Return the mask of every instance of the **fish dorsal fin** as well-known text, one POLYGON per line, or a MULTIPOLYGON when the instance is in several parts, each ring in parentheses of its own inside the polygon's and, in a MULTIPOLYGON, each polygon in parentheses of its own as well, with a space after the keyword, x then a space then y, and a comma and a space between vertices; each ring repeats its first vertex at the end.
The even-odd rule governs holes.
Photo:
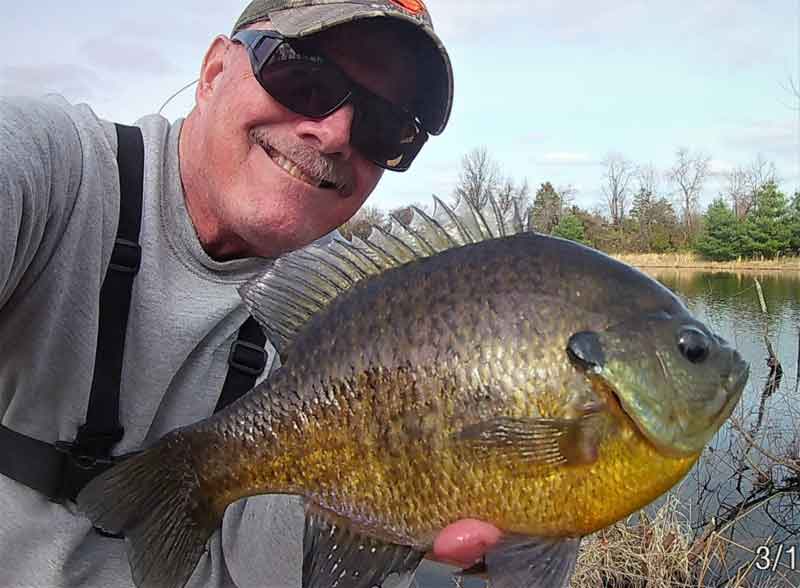
POLYGON ((413 217, 407 226, 394 217, 388 230, 375 225, 367 239, 354 238, 351 242, 338 237, 323 245, 313 245, 278 258, 269 270, 246 283, 238 290, 250 312, 263 327, 271 342, 282 356, 296 334, 312 316, 324 308, 335 298, 362 280, 390 269, 459 246, 514 234, 524 231, 516 205, 508 206, 504 212, 492 198, 480 212, 463 197, 454 210, 434 196, 434 213, 429 215, 416 206, 411 206, 413 217))
POLYGON ((310 504, 306 511, 306 520, 303 544, 302 588, 365 588, 382 587, 391 574, 397 574, 395 581, 385 583, 396 585, 407 584, 403 580, 415 572, 425 553, 409 546, 393 544, 354 531, 345 520, 310 504))

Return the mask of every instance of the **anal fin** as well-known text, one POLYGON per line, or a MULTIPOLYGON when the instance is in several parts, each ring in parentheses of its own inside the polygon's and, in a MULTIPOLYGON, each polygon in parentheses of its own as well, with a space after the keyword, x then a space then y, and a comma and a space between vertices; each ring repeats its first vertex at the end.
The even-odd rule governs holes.
POLYGON ((490 588, 567 588, 577 559, 580 538, 538 538, 511 535, 504 538, 485 555, 490 588))
POLYGON ((303 546, 303 571, 302 582, 303 588, 365 588, 382 587, 389 577, 395 573, 398 577, 391 580, 392 586, 405 586, 424 557, 424 553, 409 546, 389 543, 358 532, 349 526, 346 520, 313 505, 307 505, 303 546))

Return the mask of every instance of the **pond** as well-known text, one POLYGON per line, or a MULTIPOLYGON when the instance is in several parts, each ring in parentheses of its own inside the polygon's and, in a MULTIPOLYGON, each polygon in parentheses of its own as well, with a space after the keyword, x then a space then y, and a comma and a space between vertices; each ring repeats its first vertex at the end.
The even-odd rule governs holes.
MULTIPOLYGON (((647 271, 682 297, 695 316, 735 346, 751 364, 751 375, 742 399, 731 419, 712 441, 698 464, 674 492, 687 512, 694 533, 700 536, 713 530, 721 534, 727 547, 724 560, 716 560, 715 569, 709 570, 703 586, 767 586, 771 588, 800 587, 800 446, 800 393, 797 389, 800 334, 800 276, 793 272, 729 273, 671 269, 647 271), (748 575, 751 583, 737 584, 733 576, 740 567, 754 561, 748 575), (780 377, 768 350, 765 335, 782 369, 780 377), (762 312, 755 281, 761 285, 767 313, 762 312), (769 568, 760 573, 754 568, 769 568)), ((426 562, 417 575, 418 585, 424 588, 442 588, 453 585, 447 568, 426 562)), ((481 585, 470 581, 467 586, 481 585)))
POLYGON ((771 568, 758 575, 773 586, 800 586, 800 429, 800 391, 798 387, 798 347, 800 343, 800 275, 793 272, 743 273, 714 273, 680 270, 653 270, 651 274, 680 295, 695 315, 736 347, 751 364, 751 376, 742 399, 729 424, 715 437, 706 453, 679 490, 679 496, 691 506, 694 524, 698 529, 714 520, 716 529, 726 529, 726 538, 742 547, 732 549, 727 567, 730 572, 743 562, 752 561, 755 553, 757 566, 771 568), (767 312, 763 312, 758 295, 757 282, 761 287, 767 312), (776 554, 783 549, 779 562, 776 554))

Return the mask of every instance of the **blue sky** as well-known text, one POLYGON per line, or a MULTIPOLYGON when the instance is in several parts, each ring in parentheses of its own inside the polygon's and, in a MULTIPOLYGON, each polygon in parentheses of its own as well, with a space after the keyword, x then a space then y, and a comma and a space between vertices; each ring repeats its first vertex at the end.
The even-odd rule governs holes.
MULTIPOLYGON (((710 155, 714 173, 705 186, 701 203, 706 204, 721 190, 725 171, 760 157, 775 164, 786 193, 800 186, 800 111, 788 84, 800 80, 799 49, 800 3, 796 0, 732 1, 632 1, 537 0, 529 1, 427 0, 437 30, 449 49, 455 72, 456 96, 450 125, 442 136, 432 138, 408 173, 387 173, 369 202, 385 208, 430 200, 430 195, 449 196, 457 180, 462 155, 484 145, 506 174, 535 186, 544 181, 577 187, 576 203, 588 208, 601 204, 602 158, 615 151, 633 162, 668 169, 679 146, 710 155)), ((200 0, 139 0, 136 4, 78 0, 69 3, 44 0, 37 3, 20 3, 0 21, 0 94, 58 91, 71 100, 89 103, 100 116, 124 123, 156 110, 170 94, 194 78, 205 50, 215 34, 228 32, 245 2, 200 0)), ((192 105, 192 88, 171 102, 163 112, 170 120, 184 115, 192 105)), ((662 190, 668 196, 671 186, 664 180, 662 190)))

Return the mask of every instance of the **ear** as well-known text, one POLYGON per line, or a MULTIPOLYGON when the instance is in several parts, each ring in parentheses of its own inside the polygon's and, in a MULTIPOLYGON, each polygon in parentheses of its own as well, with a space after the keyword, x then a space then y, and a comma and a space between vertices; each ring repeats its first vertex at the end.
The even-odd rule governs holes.
POLYGON ((199 104, 207 100, 212 94, 224 70, 227 53, 233 42, 230 39, 220 34, 213 40, 205 55, 201 68, 199 80, 196 90, 196 101, 199 104))

